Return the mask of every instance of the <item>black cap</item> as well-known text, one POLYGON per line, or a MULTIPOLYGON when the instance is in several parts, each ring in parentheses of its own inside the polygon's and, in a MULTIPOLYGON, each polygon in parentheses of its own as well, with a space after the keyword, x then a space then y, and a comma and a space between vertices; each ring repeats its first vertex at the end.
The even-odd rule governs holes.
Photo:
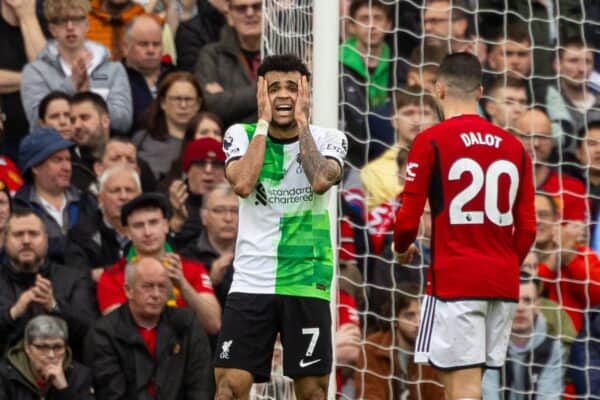
POLYGON ((139 209, 148 208, 158 208, 162 210, 163 215, 166 219, 170 219, 172 214, 169 202, 165 195, 158 193, 143 193, 122 206, 121 211, 121 222, 123 226, 127 226, 127 220, 130 214, 139 209))

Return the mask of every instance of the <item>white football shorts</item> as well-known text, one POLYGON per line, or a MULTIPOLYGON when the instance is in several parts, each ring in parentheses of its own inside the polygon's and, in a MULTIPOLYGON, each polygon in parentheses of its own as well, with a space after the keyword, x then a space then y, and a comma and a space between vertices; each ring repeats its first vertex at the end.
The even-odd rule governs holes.
POLYGON ((428 363, 439 369, 457 369, 475 367, 499 368, 504 364, 511 331, 512 321, 517 303, 493 300, 487 301, 476 300, 442 301, 431 296, 425 295, 421 311, 420 325, 415 348, 415 363, 428 363))

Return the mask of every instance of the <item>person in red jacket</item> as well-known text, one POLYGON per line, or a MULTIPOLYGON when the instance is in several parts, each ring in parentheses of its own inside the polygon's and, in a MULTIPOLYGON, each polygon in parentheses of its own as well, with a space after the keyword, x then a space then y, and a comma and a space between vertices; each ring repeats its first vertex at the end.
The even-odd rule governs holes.
POLYGON ((476 57, 467 53, 453 53, 445 58, 439 68, 435 94, 441 104, 446 120, 418 134, 409 152, 401 207, 396 214, 394 244, 400 262, 407 263, 414 257, 417 248, 413 243, 417 235, 420 219, 428 198, 432 217, 431 262, 415 354, 415 362, 430 362, 438 371, 449 400, 481 398, 482 368, 487 367, 498 368, 504 364, 513 315, 519 293, 519 268, 535 238, 534 192, 531 160, 522 145, 514 136, 477 115, 477 103, 481 95, 481 65, 476 57))
POLYGON ((536 212, 544 211, 546 215, 550 211, 552 211, 546 223, 555 222, 554 227, 553 251, 545 251, 547 256, 544 262, 538 265, 538 275, 543 280, 546 297, 558 303, 569 315, 577 331, 582 329, 585 311, 594 306, 600 305, 600 260, 593 250, 586 246, 585 235, 586 228, 583 221, 571 221, 556 225, 559 218, 556 208, 546 206, 553 199, 543 195, 536 195, 536 212))

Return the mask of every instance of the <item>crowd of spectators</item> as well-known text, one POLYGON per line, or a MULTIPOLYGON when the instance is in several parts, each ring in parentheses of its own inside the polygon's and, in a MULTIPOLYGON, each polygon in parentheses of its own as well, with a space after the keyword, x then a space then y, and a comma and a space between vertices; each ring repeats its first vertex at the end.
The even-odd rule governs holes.
MULTIPOLYGON (((262 0, 0 0, 0 367, 0 400, 40 397, 51 399, 191 398, 208 400, 213 395, 212 356, 232 276, 239 203, 224 175, 223 133, 231 124, 257 122, 256 73, 261 60, 262 0), (165 299, 161 289, 172 286, 165 299)), ((522 267, 520 300, 514 320, 506 367, 484 376, 484 398, 520 399, 531 390, 548 400, 575 393, 589 399, 600 392, 600 230, 600 51, 600 3, 595 1, 429 0, 394 2, 375 0, 341 0, 339 125, 350 141, 341 190, 338 308, 336 342, 338 396, 359 399, 443 399, 443 394, 434 370, 411 362, 426 268, 430 261, 430 219, 426 210, 419 239, 420 259, 412 265, 395 266, 390 248, 393 218, 407 173, 406 156, 416 135, 444 118, 432 93, 439 63, 448 52, 468 51, 477 55, 485 69, 480 114, 518 137, 532 158, 536 190, 537 242, 522 267)))

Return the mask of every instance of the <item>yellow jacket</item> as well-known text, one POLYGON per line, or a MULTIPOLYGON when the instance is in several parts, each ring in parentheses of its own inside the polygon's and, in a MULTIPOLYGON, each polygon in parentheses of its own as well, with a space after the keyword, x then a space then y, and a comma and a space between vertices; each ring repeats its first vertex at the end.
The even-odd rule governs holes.
POLYGON ((370 162, 361 169, 360 176, 364 191, 367 198, 367 206, 369 210, 395 197, 402 189, 399 182, 398 175, 398 169, 396 163, 396 158, 400 147, 396 145, 386 151, 376 159, 370 162))

